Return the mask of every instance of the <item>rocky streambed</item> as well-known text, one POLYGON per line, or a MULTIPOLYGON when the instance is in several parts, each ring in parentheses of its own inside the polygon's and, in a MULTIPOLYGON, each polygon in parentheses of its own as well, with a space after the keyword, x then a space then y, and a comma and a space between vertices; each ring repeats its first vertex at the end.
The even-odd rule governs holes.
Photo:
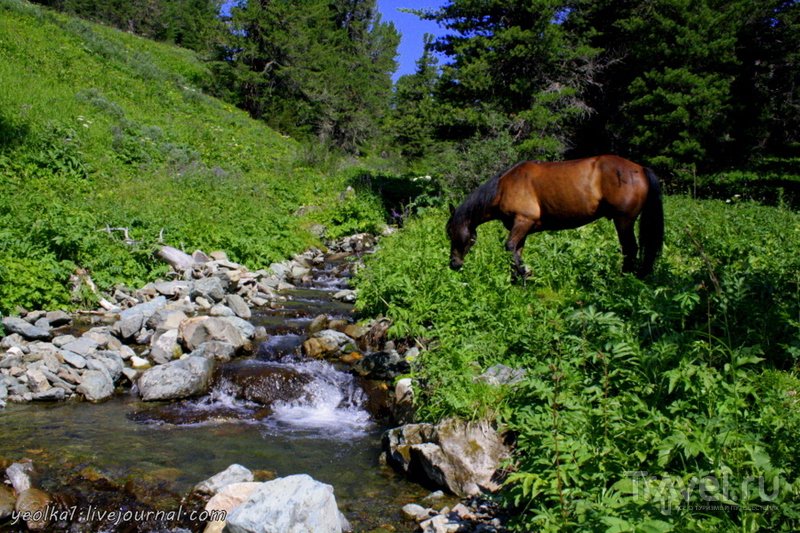
MULTIPOLYGON (((0 531, 200 531, 225 525, 200 515, 217 493, 196 490, 197 482, 241 464, 250 474, 227 484, 251 483, 244 488, 265 490, 260 484, 291 478, 278 492, 304 491, 302 500, 333 491, 344 519, 330 526, 332 531, 498 531, 495 516, 481 512, 478 499, 471 510, 450 497, 403 514, 400 509, 410 502, 420 502, 429 492, 396 474, 404 470, 437 469, 420 450, 425 448, 449 457, 449 447, 435 430, 408 430, 383 439, 385 450, 382 460, 380 442, 386 423, 408 415, 410 389, 401 387, 396 395, 392 379, 408 370, 408 360, 418 355, 415 347, 398 350, 384 335, 388 323, 353 324, 352 305, 356 295, 345 286, 354 255, 371 249, 372 237, 363 234, 339 243, 325 254, 315 248, 267 271, 250 272, 218 253, 185 255, 171 249, 168 259, 177 271, 174 277, 133 290, 121 286, 101 298, 99 310, 72 316, 62 312, 33 312, 3 319, 6 335, 0 343, 0 405, 6 406, 0 413, 0 466, 6 471, 5 486, 0 486, 0 531), (19 514, 27 510, 51 513, 42 522, 19 514), (309 474, 313 484, 297 475, 309 474)), ((440 473, 433 483, 459 493, 448 485, 447 475, 440 473)), ((229 523, 230 531, 256 531, 248 526, 229 523)), ((240 494, 237 506, 220 507, 228 513, 247 499, 240 494)))

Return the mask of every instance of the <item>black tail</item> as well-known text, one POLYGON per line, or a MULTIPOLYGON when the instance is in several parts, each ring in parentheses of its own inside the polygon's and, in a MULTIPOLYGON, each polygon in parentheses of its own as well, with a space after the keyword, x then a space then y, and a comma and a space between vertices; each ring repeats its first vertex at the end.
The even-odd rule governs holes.
POLYGON ((649 186, 647 197, 641 216, 639 231, 639 238, 640 246, 643 250, 641 266, 639 272, 639 277, 648 276, 653 270, 653 266, 663 247, 664 233, 664 217, 661 188, 657 178, 651 169, 645 168, 649 186))

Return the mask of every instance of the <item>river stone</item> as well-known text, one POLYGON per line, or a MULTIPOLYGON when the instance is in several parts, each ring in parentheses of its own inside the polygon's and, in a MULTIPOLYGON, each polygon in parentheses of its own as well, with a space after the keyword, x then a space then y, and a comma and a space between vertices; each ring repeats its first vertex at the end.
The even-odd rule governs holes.
POLYGON ((369 379, 392 380, 402 375, 407 374, 410 370, 410 364, 395 351, 393 350, 386 352, 377 352, 366 355, 362 358, 354 365, 353 370, 358 374, 369 379))
POLYGON ((240 318, 245 319, 249 319, 251 316, 251 312, 249 307, 243 298, 237 294, 228 294, 225 298, 225 302, 230 309, 240 318))
POLYGON ((138 384, 140 394, 144 400, 167 400, 185 398, 205 393, 211 380, 214 364, 211 360, 202 357, 190 356, 189 357, 151 368, 145 371, 139 379, 138 384))
POLYGON ((295 369, 278 363, 247 360, 224 366, 220 375, 234 386, 233 394, 238 398, 264 405, 270 405, 276 401, 291 402, 307 395, 306 386, 312 381, 312 377, 295 369))
POLYGON ((177 329, 173 329, 155 333, 151 340, 150 349, 150 356, 157 364, 164 364, 178 357, 182 354, 182 350, 178 341, 179 334, 177 329))
POLYGON ((51 327, 56 328, 67 325, 72 322, 71 316, 65 312, 60 310, 55 311, 51 311, 46 313, 46 318, 50 324, 51 327))
POLYGON ((144 322, 144 314, 131 314, 115 323, 113 329, 119 338, 126 340, 132 339, 141 329, 144 322))
POLYGON ((95 361, 100 363, 108 370, 112 383, 118 382, 125 364, 118 352, 104 350, 106 351, 97 351, 87 360, 87 364, 92 361, 95 361))
POLYGON ((11 515, 15 508, 15 503, 16 499, 11 488, 3 484, 0 484, 0 521, 11 515))
POLYGON ((1 319, 6 332, 16 333, 29 340, 49 340, 53 337, 49 330, 44 329, 37 327, 18 317, 8 316, 1 319))
POLYGON ((210 495, 215 495, 228 485, 237 483, 252 482, 254 479, 254 475, 250 470, 239 464, 232 464, 225 470, 201 482, 194 487, 194 492, 210 495))
MULTIPOLYGON (((224 511, 227 516, 232 510, 243 502, 255 488, 259 487, 262 483, 252 482, 244 482, 240 483, 234 483, 226 486, 209 500, 205 507, 205 511, 224 511)), ((208 523, 203 533, 223 533, 226 524, 225 520, 216 520, 208 523)))
POLYGON ((342 526, 346 521, 339 511, 333 492, 333 487, 316 481, 306 474, 300 474, 265 482, 253 490, 243 502, 232 510, 226 521, 226 529, 232 533, 270 533, 274 532, 297 533, 339 533, 343 531, 342 526))
POLYGON ((233 310, 227 306, 223 304, 219 303, 214 305, 209 311, 209 315, 217 317, 225 317, 236 316, 233 310))
POLYGON ((59 353, 65 362, 74 367, 78 369, 86 368, 86 358, 74 352, 67 350, 62 349, 59 353))
POLYGON ((500 461, 508 456, 509 451, 502 439, 493 429, 488 421, 466 422, 448 418, 435 426, 428 424, 410 424, 387 431, 382 439, 389 463, 411 474, 425 477, 431 482, 448 489, 459 496, 474 495, 483 489, 495 490, 499 487, 492 479, 500 461))
POLYGON ((230 361, 235 353, 235 349, 230 343, 219 341, 208 341, 198 346, 190 355, 195 356, 199 356, 222 362, 226 362, 230 361))
POLYGON ((35 394, 48 390, 51 386, 47 379, 41 371, 29 368, 26 373, 28 385, 32 392, 35 394))
POLYGON ((182 343, 188 350, 193 351, 204 342, 215 340, 226 342, 238 349, 243 346, 246 342, 239 330, 229 322, 221 318, 201 316, 202 317, 194 317, 183 321, 179 329, 179 337, 182 343))
POLYGON ((30 512, 32 518, 26 522, 28 529, 33 531, 44 530, 49 524, 48 512, 47 512, 51 499, 49 495, 43 491, 35 488, 30 488, 18 494, 15 506, 16 513, 23 513, 30 512))
POLYGON ((328 329, 329 317, 324 314, 320 314, 315 317, 309 325, 306 330, 309 335, 312 335, 323 330, 328 329))
POLYGON ((51 387, 43 391, 38 392, 34 392, 32 400, 39 401, 61 401, 65 399, 67 392, 64 388, 58 387, 51 387))
POLYGON ((120 313, 120 320, 124 320, 128 317, 135 315, 142 315, 145 320, 150 318, 157 310, 166 306, 167 304, 167 299, 162 294, 148 302, 142 303, 125 310, 120 313))
POLYGON ((192 284, 188 281, 182 280, 177 281, 154 283, 153 287, 158 293, 167 297, 178 297, 185 291, 189 291, 192 284))
POLYGON ((223 320, 229 323, 235 327, 240 333, 244 339, 252 339, 255 335, 255 327, 248 321, 243 319, 236 316, 229 316, 227 317, 219 317, 223 320))
POLYGON ((83 374, 81 383, 75 390, 84 396, 88 400, 92 402, 98 402, 107 399, 113 394, 114 388, 113 384, 107 371, 95 370, 89 370, 83 374))
POLYGON ((146 321, 146 325, 149 329, 156 330, 164 330, 177 329, 183 320, 187 319, 186 313, 180 309, 163 308, 158 310, 146 321))
POLYGON ((192 299, 200 296, 218 303, 223 300, 226 294, 227 287, 227 283, 223 281, 220 277, 215 276, 207 278, 204 278, 196 281, 193 286, 191 292, 192 299))
POLYGON ((0 360, 0 368, 5 368, 20 367, 23 363, 23 355, 21 352, 17 353, 13 353, 9 350, 0 360))
POLYGON ((86 357, 96 351, 99 345, 95 340, 85 336, 77 339, 62 346, 62 350, 70 351, 82 356, 86 357))
POLYGON ((33 463, 25 459, 24 461, 16 462, 8 466, 5 470, 6 476, 17 494, 19 494, 32 487, 32 480, 36 474, 33 463))

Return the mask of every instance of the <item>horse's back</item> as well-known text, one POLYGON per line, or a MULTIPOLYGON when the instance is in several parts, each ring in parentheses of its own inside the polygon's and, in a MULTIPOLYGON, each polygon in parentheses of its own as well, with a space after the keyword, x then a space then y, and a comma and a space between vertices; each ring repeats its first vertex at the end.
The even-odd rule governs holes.
POLYGON ((558 229, 578 226, 601 217, 613 217, 618 212, 640 212, 647 192, 647 178, 642 166, 615 155, 602 155, 581 159, 558 162, 525 161, 514 166, 500 178, 498 204, 499 210, 507 215, 518 214, 537 221, 542 229, 558 229))

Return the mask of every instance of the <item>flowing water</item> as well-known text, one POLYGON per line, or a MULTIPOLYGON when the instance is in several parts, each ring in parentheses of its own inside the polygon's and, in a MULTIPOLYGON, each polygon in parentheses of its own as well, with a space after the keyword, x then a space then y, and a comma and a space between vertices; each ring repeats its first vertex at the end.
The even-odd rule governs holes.
MULTIPOLYGON (((366 410, 367 397, 357 379, 326 361, 306 360, 298 355, 306 326, 320 312, 336 318, 351 319, 352 306, 333 301, 331 295, 347 282, 336 273, 344 263, 327 263, 316 272, 309 286, 288 291, 284 309, 255 311, 252 323, 266 326, 271 335, 252 358, 236 360, 222 368, 209 395, 188 401, 157 405, 140 401, 134 392, 127 392, 101 404, 68 402, 45 404, 10 405, 0 413, 0 455, 15 461, 26 456, 56 472, 82 472, 85 478, 87 469, 109 479, 128 481, 126 487, 141 485, 148 495, 176 503, 197 483, 236 462, 266 477, 304 473, 333 486, 339 506, 356 531, 369 531, 384 526, 391 531, 413 531, 400 517, 400 507, 425 497, 426 491, 404 480, 379 462, 381 427, 366 410), (233 375, 275 376, 273 388, 297 386, 297 390, 268 407, 250 400, 228 379, 233 375)), ((45 490, 56 490, 65 477, 41 480, 45 490)))

